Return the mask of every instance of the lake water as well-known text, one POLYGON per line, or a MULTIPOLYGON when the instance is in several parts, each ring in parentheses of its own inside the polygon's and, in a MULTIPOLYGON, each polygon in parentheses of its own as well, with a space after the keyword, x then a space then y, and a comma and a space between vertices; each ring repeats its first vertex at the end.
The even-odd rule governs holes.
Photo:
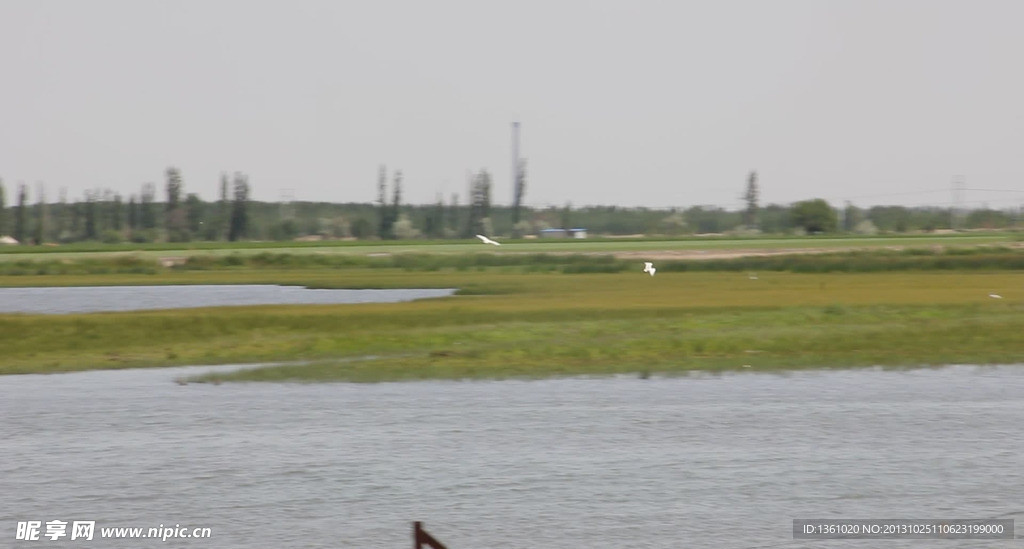
POLYGON ((16 288, 0 288, 0 313, 62 314, 113 311, 249 305, 377 303, 407 301, 453 295, 454 289, 311 289, 293 286, 263 285, 171 285, 165 286, 40 287, 16 288))
POLYGON ((663 378, 577 378, 531 381, 426 382, 367 384, 176 384, 182 374, 208 372, 211 367, 112 371, 0 377, 0 535, 10 547, 409 548, 411 521, 418 520, 449 548, 712 548, 1020 547, 1020 541, 793 540, 794 518, 1013 518, 1024 529, 1024 366, 956 367, 902 371, 871 369, 764 374, 755 372, 663 378), (174 526, 211 529, 211 539, 57 541, 14 542, 18 521, 95 521, 97 528, 174 526))

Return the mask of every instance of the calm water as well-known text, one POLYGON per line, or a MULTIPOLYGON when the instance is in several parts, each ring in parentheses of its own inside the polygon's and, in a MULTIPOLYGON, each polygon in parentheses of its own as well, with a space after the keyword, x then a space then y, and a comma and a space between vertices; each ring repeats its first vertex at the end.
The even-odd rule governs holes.
POLYGON ((14 547, 409 548, 411 520, 419 520, 450 549, 612 547, 616 548, 913 547, 1020 547, 1020 541, 794 541, 791 530, 793 518, 1013 518, 1024 527, 1024 366, 956 367, 907 371, 857 370, 640 379, 617 378, 529 381, 357 384, 175 384, 185 368, 0 377, 0 535, 14 547), (212 540, 13 542, 18 520, 96 520, 97 527, 174 525, 212 528, 212 540))
POLYGON ((243 305, 375 303, 407 301, 418 299, 449 296, 455 292, 451 289, 311 289, 301 287, 269 285, 172 285, 166 286, 55 287, 0 288, 0 313, 27 313, 58 314, 222 306, 243 305))

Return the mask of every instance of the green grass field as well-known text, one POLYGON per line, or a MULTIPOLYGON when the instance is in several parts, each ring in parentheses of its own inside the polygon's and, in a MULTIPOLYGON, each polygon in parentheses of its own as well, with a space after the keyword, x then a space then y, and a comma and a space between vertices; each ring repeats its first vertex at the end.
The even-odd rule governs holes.
POLYGON ((0 285, 38 285, 272 283, 333 287, 455 287, 464 294, 448 298, 393 304, 239 307, 79 315, 0 315, 0 373, 9 374, 173 365, 297 361, 310 362, 211 377, 206 380, 379 381, 404 379, 533 377, 619 373, 656 374, 695 370, 820 368, 862 366, 914 366, 959 363, 1018 363, 1024 359, 1024 278, 1020 270, 821 273, 764 272, 753 279, 743 272, 659 272, 655 278, 636 272, 586 273, 479 266, 467 269, 337 268, 293 268, 166 270, 148 274, 32 275, 0 277, 0 285))

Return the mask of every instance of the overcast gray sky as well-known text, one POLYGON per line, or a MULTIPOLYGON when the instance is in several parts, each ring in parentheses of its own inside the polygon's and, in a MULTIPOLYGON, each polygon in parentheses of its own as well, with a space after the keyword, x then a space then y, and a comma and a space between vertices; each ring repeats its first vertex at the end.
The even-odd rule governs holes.
POLYGON ((1024 2, 1016 0, 516 0, 300 0, 296 1, 0 0, 0 171, 11 203, 16 183, 43 184, 51 201, 64 186, 73 200, 90 188, 106 187, 130 196, 145 182, 155 182, 163 198, 163 171, 171 164, 182 169, 186 191, 214 200, 220 172, 247 172, 256 200, 374 201, 378 166, 403 170, 405 203, 429 203, 457 192, 465 204, 467 172, 485 168, 493 174, 495 204, 511 203, 511 122, 522 123, 521 153, 528 163, 527 204, 672 207, 706 204, 738 209, 748 172, 759 171, 763 205, 813 198, 868 204, 948 205, 952 179, 961 174, 970 189, 964 198, 974 206, 1017 207, 1024 203, 1024 2))

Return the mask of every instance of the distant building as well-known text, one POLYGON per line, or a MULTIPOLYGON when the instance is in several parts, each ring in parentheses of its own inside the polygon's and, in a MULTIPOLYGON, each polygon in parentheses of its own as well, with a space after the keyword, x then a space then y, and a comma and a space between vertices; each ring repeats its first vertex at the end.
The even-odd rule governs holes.
POLYGON ((542 229, 539 235, 543 238, 568 238, 585 239, 587 236, 587 229, 583 228, 572 228, 568 229, 560 228, 553 228, 549 229, 542 229))

